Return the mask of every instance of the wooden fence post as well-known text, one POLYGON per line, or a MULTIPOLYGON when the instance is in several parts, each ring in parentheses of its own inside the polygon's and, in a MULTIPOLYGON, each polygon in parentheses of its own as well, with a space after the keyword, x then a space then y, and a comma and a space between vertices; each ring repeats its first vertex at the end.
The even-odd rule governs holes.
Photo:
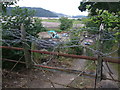
POLYGON ((99 82, 102 80, 102 76, 103 68, 102 69, 103 65, 103 58, 101 54, 101 53, 103 50, 103 43, 102 39, 101 41, 103 32, 104 26, 102 22, 99 29, 99 34, 98 41, 99 39, 98 49, 99 53, 98 51, 98 58, 96 72, 96 81, 99 82))
MULTIPOLYGON (((2 55, 2 48, 0 48, 0 90, 2 90, 2 59, 1 61, 2 55)), ((2 23, 0 23, 0 39, 2 39, 2 23)), ((1 9, 2 5, 1 3, 0 5, 0 12, 1 10, 0 14, 0 18, 2 18, 2 7, 1 9)), ((0 40, 0 46, 2 46, 2 42, 0 40)))
POLYGON ((25 29, 24 24, 21 24, 21 37, 23 45, 24 53, 25 60, 26 64, 26 68, 31 68, 32 67, 32 63, 31 56, 29 49, 30 49, 29 46, 26 41, 26 33, 25 29))
MULTIPOLYGON (((118 45, 119 43, 118 50, 118 57, 120 57, 120 35, 118 35, 118 45)), ((118 63, 118 74, 119 76, 120 74, 120 65, 118 63)), ((120 81, 118 84, 118 88, 120 88, 120 81)), ((118 76, 118 80, 120 80, 120 77, 118 76)))

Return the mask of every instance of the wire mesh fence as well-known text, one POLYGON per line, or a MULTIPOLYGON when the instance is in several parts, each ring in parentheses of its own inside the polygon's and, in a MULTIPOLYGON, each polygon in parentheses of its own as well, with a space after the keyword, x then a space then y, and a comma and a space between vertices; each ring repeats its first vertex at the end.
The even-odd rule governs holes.
MULTIPOLYGON (((71 51, 68 51, 72 48, 78 47, 85 50, 86 51, 84 51, 86 55, 91 56, 90 53, 93 53, 92 57, 93 56, 97 58, 98 53, 99 54, 104 58, 108 57, 110 58, 119 59, 120 57, 116 57, 112 56, 111 55, 117 52, 120 44, 116 43, 117 47, 113 51, 112 49, 105 52, 101 52, 97 47, 98 43, 97 42, 98 38, 97 34, 94 38, 87 38, 83 37, 83 39, 90 39, 95 40, 93 46, 94 44, 94 47, 86 45, 85 46, 84 40, 80 40, 81 36, 80 37, 72 35, 74 34, 72 33, 81 33, 79 32, 83 30, 77 29, 79 30, 71 30, 69 33, 68 39, 67 41, 65 37, 64 39, 58 41, 48 40, 43 39, 39 39, 33 36, 28 33, 26 33, 26 39, 25 39, 27 43, 33 43, 33 41, 36 45, 38 50, 45 49, 42 51, 46 50, 54 53, 55 52, 67 54, 69 54, 68 52, 75 54, 71 51)), ((1 40, 0 41, 3 42, 3 45, 8 45, 6 46, 12 47, 16 44, 24 43, 21 39, 21 31, 19 30, 5 30, 7 31, 3 31, 3 39, 1 40), (4 36, 8 36, 12 38, 10 39, 8 39, 4 36)), ((92 62, 85 66, 84 67, 82 70, 78 71, 72 70, 79 73, 75 76, 68 85, 60 84, 59 85, 67 87, 71 87, 70 84, 75 80, 82 75, 88 74, 91 72, 87 72, 85 71, 94 64, 96 65, 98 64, 94 61, 92 61, 92 62)), ((36 65, 49 65, 49 63, 55 60, 59 59, 59 57, 57 57, 53 54, 46 56, 48 55, 42 55, 40 56, 44 56, 40 58, 49 57, 47 60, 39 63, 34 60, 33 57, 35 56, 32 56, 32 60, 35 66, 36 65)), ((109 38, 104 37, 101 39, 103 42, 115 40, 115 38, 112 33, 103 32, 103 36, 109 35, 109 38)), ((107 64, 102 66, 108 69, 107 72, 109 75, 111 79, 115 81, 115 80, 112 73, 111 74, 110 68, 107 64)), ((54 84, 59 84, 51 81, 53 80, 48 79, 44 81, 50 82, 53 88, 55 88, 54 84)), ((21 59, 22 57, 14 64, 15 65, 11 68, 11 72, 12 71, 21 59)), ((44 69, 40 67, 36 69, 42 69, 42 71, 47 77, 46 71, 48 71, 48 69, 44 71, 44 69)), ((63 71, 65 70, 69 71, 69 70, 65 68, 61 70, 63 71)), ((96 72, 92 73, 94 74, 93 76, 95 79, 95 76, 96 72)), ((30 48, 30 45, 29 46, 30 48)))

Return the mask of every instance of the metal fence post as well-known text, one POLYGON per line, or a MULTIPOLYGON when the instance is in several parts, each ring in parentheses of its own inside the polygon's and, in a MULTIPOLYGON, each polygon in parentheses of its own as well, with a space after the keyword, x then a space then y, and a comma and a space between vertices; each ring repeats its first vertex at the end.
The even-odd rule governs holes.
POLYGON ((32 64, 31 55, 29 49, 30 49, 25 39, 26 39, 26 33, 25 29, 24 24, 21 24, 21 37, 23 45, 24 55, 26 64, 26 68, 31 68, 32 64))

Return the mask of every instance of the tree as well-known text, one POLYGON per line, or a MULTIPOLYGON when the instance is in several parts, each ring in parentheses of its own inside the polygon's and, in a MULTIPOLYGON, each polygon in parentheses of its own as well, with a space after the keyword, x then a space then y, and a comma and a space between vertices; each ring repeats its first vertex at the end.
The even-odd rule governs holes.
POLYGON ((0 6, 2 6, 2 13, 5 14, 6 14, 7 10, 6 9, 8 6, 13 5, 17 3, 17 1, 18 1, 20 0, 15 0, 13 1, 8 1, 10 2, 2 1, 4 2, 0 3, 0 6))
POLYGON ((88 10, 89 12, 89 18, 90 16, 89 23, 93 22, 91 23, 95 23, 94 26, 96 23, 97 28, 99 26, 102 21, 105 25, 106 29, 110 29, 109 30, 111 29, 113 31, 115 29, 120 29, 120 23, 119 25, 120 19, 120 7, 119 9, 120 5, 120 2, 91 2, 87 1, 89 2, 81 2, 79 7, 78 7, 80 11, 84 11, 88 10), (91 17, 92 16, 94 17, 91 17))
POLYGON ((66 30, 72 27, 73 25, 73 21, 69 19, 66 17, 62 17, 59 19, 61 23, 60 26, 61 31, 62 30, 66 30))
MULTIPOLYGON (((25 8, 23 9, 17 6, 18 7, 14 7, 11 12, 11 15, 7 15, 7 12, 2 19, 2 27, 3 29, 2 34, 3 32, 2 37, 2 39, 5 40, 10 41, 8 45, 15 47, 22 47, 22 43, 20 37, 21 39, 21 34, 18 32, 22 29, 20 29, 21 24, 24 24, 25 28, 25 30, 26 30, 28 34, 35 36, 37 36, 37 33, 46 29, 42 26, 41 20, 37 19, 34 19, 33 16, 35 12, 36 11, 32 11, 25 8), (7 31, 10 32, 8 33, 4 33, 7 31), (16 33, 13 35, 14 34, 9 34, 12 33, 16 33), (17 42, 18 41, 20 42, 17 42)), ((23 52, 19 51, 10 50, 2 49, 2 54, 3 58, 7 58, 15 60, 19 60, 19 59, 23 54, 23 52)), ((4 65, 8 67, 11 64, 9 63, 4 63, 4 65)), ((28 40, 27 45, 31 46, 31 41, 30 43, 28 40)), ((2 45, 6 45, 6 41, 5 44, 3 41, 2 45)), ((24 60, 23 58, 22 60, 24 60)))
POLYGON ((4 23, 2 23, 3 29, 3 30, 10 29, 8 30, 12 29, 16 29, 20 30, 20 26, 23 22, 25 25, 26 31, 30 34, 34 36, 36 36, 38 32, 45 31, 47 30, 42 26, 41 20, 37 19, 38 18, 33 18, 33 16, 35 13, 35 11, 34 10, 30 10, 26 8, 23 9, 18 6, 16 7, 14 7, 11 11, 11 15, 7 15, 7 13, 3 18, 4 23))
POLYGON ((118 57, 120 57, 120 52, 119 54, 120 48, 120 30, 119 32, 120 26, 120 2, 81 2, 80 6, 78 7, 80 11, 84 11, 88 10, 89 11, 89 15, 91 20, 90 22, 97 23, 95 24, 100 25, 101 21, 102 22, 105 24, 105 32, 111 34, 109 35, 104 35, 105 40, 107 37, 108 39, 110 35, 116 38, 114 39, 116 40, 104 41, 104 47, 107 49, 113 47, 110 45, 114 45, 115 43, 115 42, 119 44, 118 51, 118 57))
POLYGON ((120 2, 81 2, 79 7, 77 8, 81 11, 84 11, 89 10, 90 14, 90 15, 94 16, 92 15, 98 15, 100 13, 101 15, 103 11, 106 10, 111 13, 113 13, 117 14, 120 10, 120 2), (100 10, 101 10, 101 11, 100 12, 100 10))
POLYGON ((14 7, 11 11, 11 15, 6 14, 3 18, 4 20, 5 22, 6 20, 6 25, 2 27, 4 28, 2 29, 7 29, 8 27, 14 29, 20 29, 20 24, 22 23, 26 24, 30 24, 31 23, 31 19, 35 12, 33 11, 31 11, 25 8, 26 9, 23 9, 18 6, 14 7))

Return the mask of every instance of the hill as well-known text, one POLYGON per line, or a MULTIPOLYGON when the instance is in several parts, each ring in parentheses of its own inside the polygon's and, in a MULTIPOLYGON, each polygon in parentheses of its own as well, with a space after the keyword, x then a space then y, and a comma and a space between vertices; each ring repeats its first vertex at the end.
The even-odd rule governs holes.
POLYGON ((52 12, 54 13, 59 17, 69 17, 71 16, 60 13, 52 12))
MULTIPOLYGON (((58 15, 48 10, 42 8, 28 7, 20 7, 22 8, 26 8, 30 10, 35 10, 36 12, 34 16, 35 17, 58 17, 58 15)), ((13 7, 9 7, 7 8, 8 14, 10 14, 10 10, 11 11, 13 7)))

